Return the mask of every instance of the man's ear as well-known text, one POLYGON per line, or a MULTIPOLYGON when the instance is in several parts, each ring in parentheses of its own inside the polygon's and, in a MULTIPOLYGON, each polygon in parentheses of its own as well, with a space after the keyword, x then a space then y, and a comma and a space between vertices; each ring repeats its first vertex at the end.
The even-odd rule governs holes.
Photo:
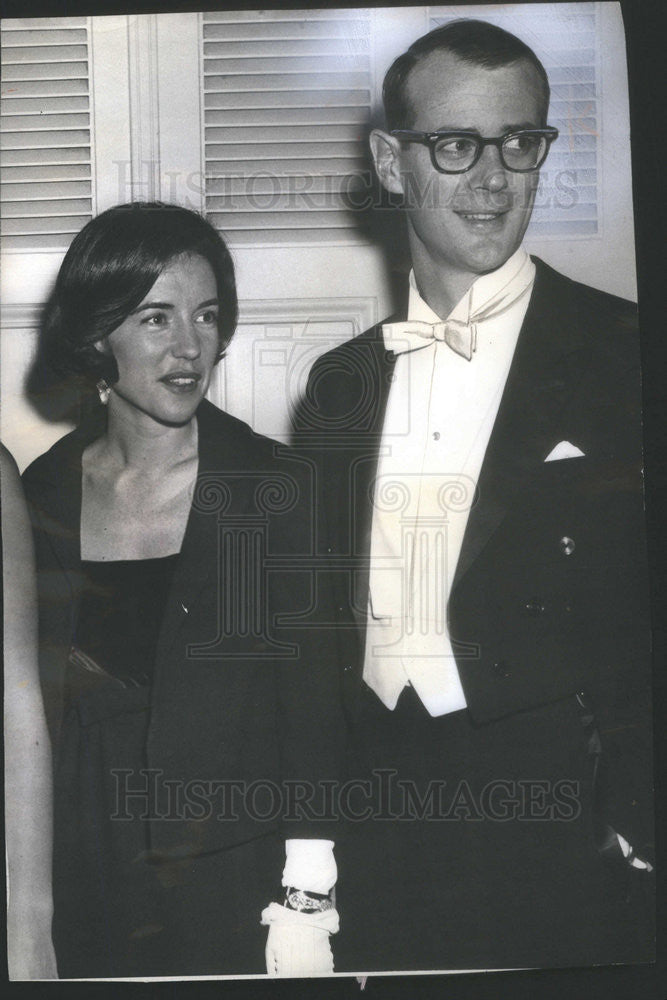
POLYGON ((399 140, 387 133, 379 129, 375 129, 370 133, 369 142, 371 151, 377 174, 384 188, 391 193, 403 194, 403 185, 400 167, 400 154, 401 148, 399 140))

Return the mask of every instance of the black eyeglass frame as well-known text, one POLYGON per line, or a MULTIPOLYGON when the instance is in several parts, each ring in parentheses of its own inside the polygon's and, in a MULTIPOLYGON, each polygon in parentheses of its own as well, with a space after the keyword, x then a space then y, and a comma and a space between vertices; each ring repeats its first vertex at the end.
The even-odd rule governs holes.
POLYGON ((511 172, 526 173, 539 169, 545 161, 552 142, 559 136, 559 130, 551 125, 538 129, 519 129, 510 131, 499 137, 489 138, 480 136, 477 132, 461 130, 438 130, 431 132, 425 132, 406 129, 391 130, 390 135, 401 141, 419 143, 428 146, 433 167, 439 172, 445 174, 462 174, 473 168, 480 159, 484 149, 488 145, 497 146, 503 167, 511 172), (502 146, 509 139, 524 135, 544 137, 547 141, 543 157, 535 166, 524 168, 517 168, 509 165, 504 158, 502 146), (439 165, 436 159, 435 146, 443 138, 453 139, 462 138, 475 140, 477 147, 477 151, 471 163, 466 168, 449 170, 439 165))

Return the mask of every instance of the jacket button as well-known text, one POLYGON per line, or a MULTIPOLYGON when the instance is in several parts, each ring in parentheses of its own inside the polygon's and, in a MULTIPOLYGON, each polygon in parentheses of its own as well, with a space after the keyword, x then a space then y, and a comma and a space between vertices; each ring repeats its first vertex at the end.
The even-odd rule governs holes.
POLYGON ((509 667, 506 661, 502 660, 494 663, 492 667, 492 671, 497 678, 502 679, 509 677, 509 667))
POLYGON ((532 617, 536 617, 544 613, 545 607, 540 598, 533 598, 525 603, 524 608, 525 614, 532 617))
POLYGON ((343 669, 344 669, 344 672, 349 672, 352 670, 352 666, 350 665, 345 665, 343 669))
POLYGON ((559 545, 561 550, 564 554, 568 556, 572 554, 575 549, 575 544, 574 540, 566 536, 565 536, 560 539, 559 545))

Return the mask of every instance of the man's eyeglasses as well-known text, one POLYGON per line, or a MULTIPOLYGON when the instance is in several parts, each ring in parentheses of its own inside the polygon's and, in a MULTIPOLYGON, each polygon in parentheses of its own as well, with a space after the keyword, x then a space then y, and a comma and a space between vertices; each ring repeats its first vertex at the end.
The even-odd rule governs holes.
POLYGON ((456 174, 468 171, 478 162, 486 145, 493 145, 498 148, 502 164, 508 171, 527 172, 538 169, 546 158, 550 145, 559 135, 557 128, 548 126, 540 129, 526 129, 514 131, 497 138, 485 138, 474 132, 441 130, 432 132, 425 132, 403 129, 393 130, 390 134, 402 141, 420 143, 428 146, 432 163, 437 171, 448 174, 456 174))

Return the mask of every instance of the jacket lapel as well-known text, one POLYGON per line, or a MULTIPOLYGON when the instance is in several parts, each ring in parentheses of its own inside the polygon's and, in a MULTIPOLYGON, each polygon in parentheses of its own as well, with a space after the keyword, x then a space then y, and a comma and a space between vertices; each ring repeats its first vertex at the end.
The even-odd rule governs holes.
POLYGON ((224 493, 229 488, 234 512, 241 515, 252 505, 254 484, 245 473, 248 469, 248 456, 235 430, 234 420, 205 400, 197 411, 199 460, 194 493, 179 558, 167 601, 157 648, 156 663, 162 663, 166 653, 172 646, 181 628, 187 623, 190 612, 206 587, 217 587, 218 560, 217 533, 211 524, 217 522, 224 493))
POLYGON ((332 442, 330 433, 325 444, 325 461, 333 463, 324 480, 330 487, 323 493, 329 526, 336 526, 337 554, 347 561, 347 571, 337 574, 337 582, 345 581, 348 592, 339 594, 339 602, 351 606, 357 624, 363 633, 366 621, 369 569, 370 537, 373 503, 373 486, 376 474, 387 402, 396 358, 394 354, 385 350, 380 324, 343 347, 350 352, 349 364, 355 375, 354 379, 337 380, 337 390, 345 394, 343 398, 337 398, 335 404, 339 412, 358 414, 356 422, 341 432, 338 445, 332 442))
POLYGON ((513 501, 540 468, 559 433, 563 413, 584 371, 586 350, 576 317, 569 314, 568 298, 559 287, 563 279, 536 259, 537 272, 530 304, 524 320, 499 409, 480 473, 476 501, 471 510, 454 580, 454 588, 481 553, 502 522, 513 501))

